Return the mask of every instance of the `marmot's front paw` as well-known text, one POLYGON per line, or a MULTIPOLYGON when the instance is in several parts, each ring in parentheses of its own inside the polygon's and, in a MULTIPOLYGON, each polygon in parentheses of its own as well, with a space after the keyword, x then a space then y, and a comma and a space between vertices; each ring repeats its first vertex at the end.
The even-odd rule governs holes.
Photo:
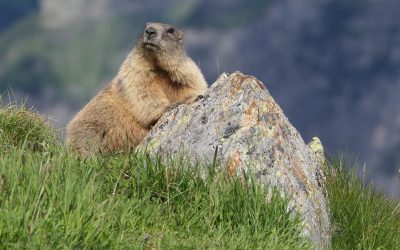
POLYGON ((199 95, 197 96, 193 96, 189 98, 184 101, 185 104, 190 104, 200 100, 204 98, 204 97, 203 95, 199 95))
POLYGON ((198 101, 204 98, 204 96, 202 95, 198 95, 196 99, 193 101, 198 101))
POLYGON ((166 107, 166 111, 169 111, 174 109, 181 105, 181 103, 176 103, 172 104, 166 107))

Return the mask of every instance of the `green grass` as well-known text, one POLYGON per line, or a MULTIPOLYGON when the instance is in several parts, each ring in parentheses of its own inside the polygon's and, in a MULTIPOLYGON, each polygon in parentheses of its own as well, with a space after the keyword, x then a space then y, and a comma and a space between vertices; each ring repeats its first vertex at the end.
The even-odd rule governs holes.
MULTIPOLYGON (((161 161, 141 154, 129 154, 95 158, 84 160, 70 154, 61 143, 57 142, 57 137, 42 116, 19 106, 9 106, 0 110, 0 249, 30 248, 35 249, 153 249, 311 249, 310 242, 300 235, 302 222, 299 216, 288 210, 288 201, 274 191, 269 202, 264 199, 267 195, 265 189, 255 183, 250 175, 244 180, 227 177, 227 173, 211 166, 191 165, 178 159, 161 161), (30 145, 41 145, 39 149, 30 145)), ((332 160, 326 166, 328 196, 331 209, 332 235, 332 249, 394 249, 400 245, 400 214, 398 202, 389 199, 357 178, 354 171, 348 173, 342 161, 332 160)))
MULTIPOLYGON (((57 137, 55 133, 51 128, 47 120, 41 115, 21 105, 10 104, 3 108, 0 107, 0 151, 6 152, 14 147, 21 147, 26 146, 31 149, 36 150, 48 150, 57 144, 57 137)), ((0 104, 1 106, 1 95, 0 97, 0 104)))
POLYGON ((1 111, 1 119, 2 138, 16 138, 15 143, 9 144, 10 140, 2 140, 0 146, 0 248, 60 249, 64 248, 83 249, 103 248, 124 249, 152 248, 173 249, 177 248, 186 249, 200 248, 211 249, 309 249, 310 245, 309 241, 300 235, 301 221, 299 217, 288 210, 287 201, 274 191, 270 202, 266 201, 266 191, 249 178, 244 180, 227 177, 227 173, 205 165, 200 173, 200 165, 192 166, 179 160, 169 160, 163 164, 160 160, 137 154, 128 154, 105 158, 99 157, 88 160, 83 160, 69 154, 63 146, 53 142, 54 136, 48 126, 30 128, 42 123, 42 119, 22 108, 11 107, 1 111), (53 147, 44 147, 40 150, 31 150, 25 142, 35 137, 40 141, 50 139, 49 144, 53 147), (20 136, 14 137, 17 130, 20 136))
POLYGON ((372 186, 366 186, 363 181, 358 178, 356 174, 356 168, 352 167, 349 172, 342 160, 331 160, 326 172, 327 176, 327 188, 330 202, 332 230, 333 230, 332 245, 334 249, 398 249, 400 245, 400 205, 399 201, 389 199, 381 192, 372 186))

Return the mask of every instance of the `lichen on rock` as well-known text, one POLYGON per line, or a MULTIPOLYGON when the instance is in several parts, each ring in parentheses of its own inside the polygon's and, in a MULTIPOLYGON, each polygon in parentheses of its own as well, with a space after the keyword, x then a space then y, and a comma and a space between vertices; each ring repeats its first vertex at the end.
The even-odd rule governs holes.
POLYGON ((317 248, 330 246, 330 237, 329 233, 330 225, 328 213, 327 199, 324 195, 324 179, 322 175, 322 162, 304 142, 301 136, 288 120, 279 106, 262 83, 254 77, 236 72, 230 75, 222 74, 206 93, 203 99, 190 105, 182 105, 166 113, 156 124, 138 148, 161 156, 169 156, 180 153, 186 158, 192 161, 201 161, 212 162, 216 154, 222 165, 227 167, 228 173, 232 175, 241 175, 250 171, 255 174, 256 180, 267 187, 274 187, 291 199, 290 206, 303 215, 304 221, 304 232, 314 243, 317 248))

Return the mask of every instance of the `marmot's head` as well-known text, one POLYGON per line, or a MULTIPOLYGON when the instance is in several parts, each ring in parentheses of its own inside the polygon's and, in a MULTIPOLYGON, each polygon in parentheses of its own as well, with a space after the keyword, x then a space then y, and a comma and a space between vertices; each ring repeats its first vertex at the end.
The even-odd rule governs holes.
POLYGON ((183 32, 173 26, 167 24, 157 23, 147 23, 144 30, 143 34, 139 41, 139 46, 141 46, 145 51, 155 55, 159 53, 165 54, 166 53, 175 53, 180 51, 184 51, 183 40, 183 32))

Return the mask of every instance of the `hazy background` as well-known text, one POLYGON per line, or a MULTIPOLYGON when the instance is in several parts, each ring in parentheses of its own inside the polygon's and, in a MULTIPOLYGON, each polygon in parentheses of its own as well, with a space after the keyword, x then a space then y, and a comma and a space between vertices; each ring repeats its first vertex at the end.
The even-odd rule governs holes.
POLYGON ((28 105, 53 118, 54 127, 63 129, 74 113, 92 97, 112 78, 146 22, 155 21, 175 24, 185 31, 185 42, 188 53, 201 67, 209 83, 213 82, 220 73, 238 70, 257 77, 262 80, 306 141, 315 136, 319 136, 331 154, 345 153, 349 159, 356 158, 368 177, 392 195, 400 197, 400 180, 397 175, 400 161, 400 0, 271 0, 267 1, 225 0, 214 1, 194 0, 149 0, 145 1, 113 0, 0 0, 0 92, 12 90, 15 98, 22 99, 28 96, 28 105))

